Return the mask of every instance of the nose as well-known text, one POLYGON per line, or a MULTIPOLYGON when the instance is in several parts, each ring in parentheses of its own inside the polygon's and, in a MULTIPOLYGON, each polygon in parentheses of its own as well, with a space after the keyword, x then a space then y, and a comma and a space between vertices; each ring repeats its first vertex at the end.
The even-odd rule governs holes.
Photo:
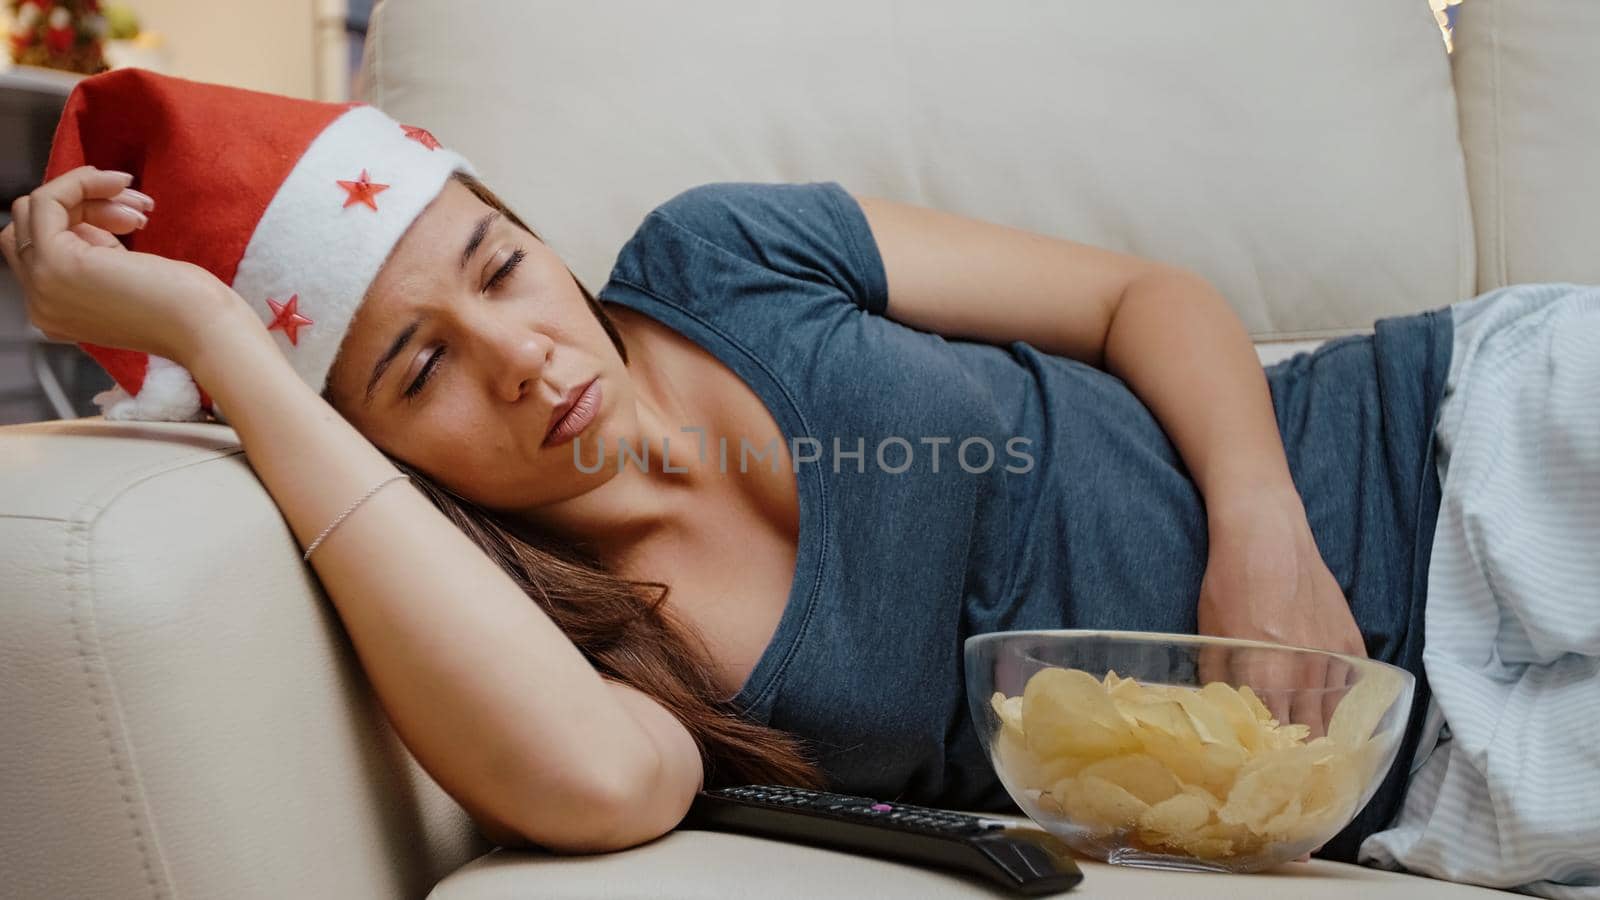
POLYGON ((539 328, 520 323, 514 327, 502 321, 484 323, 483 340, 486 349, 485 362, 488 368, 487 376, 496 395, 508 403, 517 402, 535 388, 553 353, 554 341, 539 328))

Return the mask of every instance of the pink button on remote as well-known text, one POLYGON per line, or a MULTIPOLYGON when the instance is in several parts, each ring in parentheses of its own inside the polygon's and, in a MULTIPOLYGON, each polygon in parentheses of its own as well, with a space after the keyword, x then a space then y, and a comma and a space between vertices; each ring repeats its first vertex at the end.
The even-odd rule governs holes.
POLYGON ((870 808, 876 811, 887 811, 893 809, 892 805, 881 803, 877 803, 870 808))

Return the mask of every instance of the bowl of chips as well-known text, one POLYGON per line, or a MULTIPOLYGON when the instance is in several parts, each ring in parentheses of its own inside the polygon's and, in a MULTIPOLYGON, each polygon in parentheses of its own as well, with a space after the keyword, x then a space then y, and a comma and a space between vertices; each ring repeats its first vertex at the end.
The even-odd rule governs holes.
POLYGON ((1047 630, 994 632, 967 638, 964 651, 969 709, 1001 783, 1026 815, 1084 855, 1120 865, 1251 873, 1302 857, 1334 837, 1370 799, 1394 761, 1412 704, 1415 677, 1380 661, 1270 643, 1189 635, 1107 631, 1047 630))

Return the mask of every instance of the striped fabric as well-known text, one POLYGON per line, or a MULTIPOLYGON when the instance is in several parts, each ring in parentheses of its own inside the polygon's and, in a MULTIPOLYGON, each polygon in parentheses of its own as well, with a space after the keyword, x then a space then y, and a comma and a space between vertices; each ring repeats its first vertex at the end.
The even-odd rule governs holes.
POLYGON ((1436 433, 1443 497, 1430 564, 1423 662, 1435 697, 1429 711, 1436 739, 1424 739, 1400 814, 1390 828, 1364 841, 1360 859, 1370 864, 1556 898, 1600 898, 1600 286, 1559 283, 1510 285, 1452 306, 1455 333, 1453 357, 1436 433))

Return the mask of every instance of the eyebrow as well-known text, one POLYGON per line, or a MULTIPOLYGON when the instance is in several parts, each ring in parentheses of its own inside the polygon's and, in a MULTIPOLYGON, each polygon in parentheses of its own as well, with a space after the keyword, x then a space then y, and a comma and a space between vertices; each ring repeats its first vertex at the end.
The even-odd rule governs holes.
MULTIPOLYGON (((363 406, 369 406, 375 389, 387 369, 395 358, 405 349, 421 326, 423 320, 420 316, 402 330, 377 362, 366 386, 363 398, 363 406)), ((476 222, 462 251, 458 265, 458 270, 464 270, 466 265, 485 239, 489 228, 499 216, 499 211, 491 211, 476 222)))

